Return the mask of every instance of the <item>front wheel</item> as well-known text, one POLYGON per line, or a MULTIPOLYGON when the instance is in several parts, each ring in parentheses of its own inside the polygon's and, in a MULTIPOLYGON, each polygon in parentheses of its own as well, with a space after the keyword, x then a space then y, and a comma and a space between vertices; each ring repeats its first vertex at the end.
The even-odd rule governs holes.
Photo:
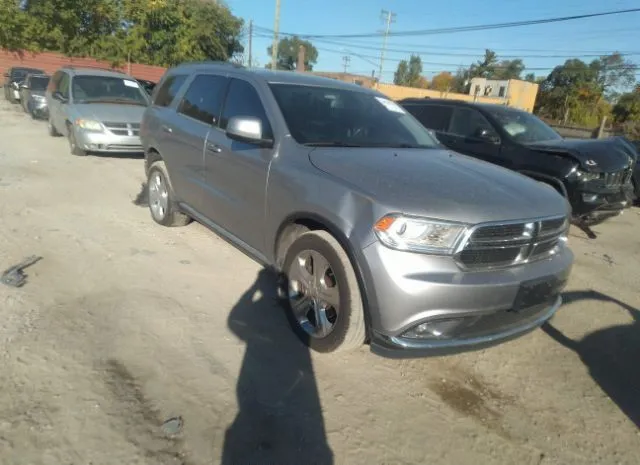
POLYGON ((302 234, 293 242, 287 251, 282 270, 286 276, 287 315, 294 330, 300 339, 313 350, 325 353, 352 350, 362 346, 366 339, 366 327, 362 299, 356 275, 347 254, 335 238, 326 231, 311 231, 302 234))
POLYGON ((68 126, 68 140, 70 148, 71 155, 82 156, 86 156, 87 152, 81 149, 78 145, 75 133, 72 126, 68 126))
POLYGON ((165 163, 161 161, 157 161, 149 168, 147 184, 147 193, 150 211, 154 221, 161 225, 169 227, 185 226, 190 223, 191 219, 179 210, 169 179, 165 163))
POLYGON ((50 117, 49 117, 47 126, 49 135, 52 137, 58 137, 61 135, 60 134, 56 129, 51 120, 50 117))

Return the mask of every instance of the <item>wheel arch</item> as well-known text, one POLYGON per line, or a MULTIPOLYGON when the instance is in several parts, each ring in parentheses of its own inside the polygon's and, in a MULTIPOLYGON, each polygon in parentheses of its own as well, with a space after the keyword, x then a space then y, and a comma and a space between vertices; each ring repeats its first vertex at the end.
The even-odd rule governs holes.
POLYGON ((148 171, 152 164, 158 161, 165 161, 160 153, 154 146, 148 148, 145 152, 145 174, 148 175, 148 171))
POLYGON ((298 212, 288 216, 280 225, 276 233, 272 249, 275 268, 280 272, 284 255, 279 247, 289 238, 291 234, 296 234, 297 227, 301 226, 305 227, 309 230, 324 230, 333 236, 338 242, 345 252, 355 273, 363 303, 367 336, 367 341, 370 340, 371 323, 370 306, 370 294, 366 284, 364 271, 356 257, 355 250, 343 230, 333 222, 319 214, 310 212, 298 212))

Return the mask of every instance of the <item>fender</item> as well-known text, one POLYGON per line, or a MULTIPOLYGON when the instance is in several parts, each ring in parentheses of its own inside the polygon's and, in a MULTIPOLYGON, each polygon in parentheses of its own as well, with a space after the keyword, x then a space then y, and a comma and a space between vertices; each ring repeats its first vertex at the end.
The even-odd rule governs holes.
POLYGON ((545 181, 550 184, 556 187, 560 190, 562 195, 567 199, 569 198, 567 190, 563 182, 559 179, 555 177, 543 174, 536 172, 526 170, 522 170, 518 172, 529 177, 540 181, 541 180, 545 181))

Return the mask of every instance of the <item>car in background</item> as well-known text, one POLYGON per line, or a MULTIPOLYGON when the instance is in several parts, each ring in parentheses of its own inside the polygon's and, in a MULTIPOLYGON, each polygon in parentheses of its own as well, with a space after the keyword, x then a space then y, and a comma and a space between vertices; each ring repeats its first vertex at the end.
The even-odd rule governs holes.
POLYGON ((426 127, 434 131, 440 142, 451 150, 508 168, 550 185, 566 198, 571 205, 573 221, 592 237, 596 237, 589 227, 621 213, 630 206, 629 195, 633 188, 631 184, 636 155, 633 149, 614 139, 564 139, 553 129, 534 115, 524 111, 499 105, 469 103, 460 101, 439 99, 405 99, 398 102, 412 114, 426 127))
POLYGON ((20 90, 19 85, 25 79, 28 74, 46 74, 42 69, 40 69, 21 67, 11 67, 4 74, 5 81, 3 86, 5 99, 12 103, 17 103, 20 99, 20 90))
POLYGON ((33 119, 40 119, 47 118, 48 114, 45 93, 50 80, 50 76, 43 74, 28 74, 25 79, 20 85, 20 102, 25 112, 30 114, 33 119))
POLYGON ((63 67, 53 75, 46 92, 47 105, 49 109, 48 128, 50 136, 64 136, 68 138, 71 153, 80 156, 90 153, 115 154, 120 153, 139 154, 143 152, 139 134, 141 117, 149 102, 149 97, 134 78, 124 73, 108 70, 88 68, 63 67))
POLYGON ((154 221, 163 226, 182 226, 194 218, 282 276, 280 291, 292 328, 304 343, 321 353, 357 348, 368 340, 376 352, 383 355, 437 353, 485 346, 522 335, 550 318, 561 304, 561 292, 571 270, 573 255, 566 245, 569 205, 552 188, 522 175, 443 149, 422 125, 399 105, 373 90, 335 80, 299 73, 250 70, 231 64, 191 63, 172 68, 164 75, 144 116, 141 129, 150 213, 154 221))
POLYGON ((152 92, 156 85, 156 83, 152 81, 139 79, 136 79, 137 81, 147 93, 147 94, 151 95, 152 92))

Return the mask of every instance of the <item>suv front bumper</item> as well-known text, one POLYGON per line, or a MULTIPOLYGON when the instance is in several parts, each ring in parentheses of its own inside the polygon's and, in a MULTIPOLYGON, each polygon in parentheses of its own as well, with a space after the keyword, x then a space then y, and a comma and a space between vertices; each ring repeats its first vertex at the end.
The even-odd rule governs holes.
POLYGON ((80 129, 76 129, 76 138, 78 146, 89 152, 104 153, 136 153, 143 154, 144 150, 139 136, 124 136, 116 135, 108 131, 100 132, 87 131, 80 129))
POLYGON ((396 251, 376 242, 364 249, 368 279, 366 287, 371 320, 371 347, 374 352, 384 356, 401 357, 445 354, 490 346, 522 335, 536 328, 553 316, 562 303, 560 293, 568 279, 573 264, 573 254, 565 245, 557 255, 540 261, 503 269, 467 272, 460 270, 451 257, 433 256, 396 251), (516 305, 522 296, 521 288, 535 287, 531 282, 547 286, 546 293, 528 300, 526 305, 516 305), (426 323, 433 326, 435 335, 424 338, 410 337, 409 332, 426 323))

